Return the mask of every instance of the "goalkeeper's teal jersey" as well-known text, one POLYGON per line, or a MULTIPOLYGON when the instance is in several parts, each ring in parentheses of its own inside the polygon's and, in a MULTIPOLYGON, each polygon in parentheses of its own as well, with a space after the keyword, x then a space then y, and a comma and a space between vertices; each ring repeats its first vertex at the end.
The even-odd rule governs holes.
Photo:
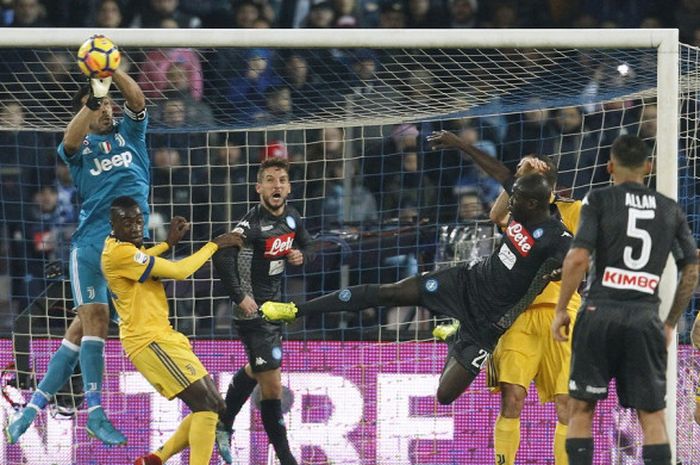
POLYGON ((144 215, 144 219, 147 226, 149 213, 148 200, 150 184, 150 165, 145 138, 148 118, 145 110, 137 115, 124 106, 124 119, 114 125, 113 131, 106 135, 89 134, 85 137, 79 150, 73 154, 66 154, 62 143, 57 147, 58 155, 69 167, 73 181, 81 198, 81 207, 78 226, 72 238, 72 247, 83 247, 89 245, 98 245, 100 250, 111 230, 110 219, 110 207, 113 200, 120 196, 129 196, 138 203, 144 215))

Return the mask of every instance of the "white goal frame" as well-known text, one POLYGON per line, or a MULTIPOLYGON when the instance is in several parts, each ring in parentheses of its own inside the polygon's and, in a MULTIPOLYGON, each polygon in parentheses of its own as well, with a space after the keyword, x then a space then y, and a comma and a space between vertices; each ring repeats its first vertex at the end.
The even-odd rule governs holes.
MULTIPOLYGON (((624 49, 655 48, 657 52, 657 190, 673 199, 677 199, 678 179, 679 97, 679 34, 677 29, 400 29, 144 29, 26 28, 1 28, 0 33, 0 48, 21 47, 77 47, 88 37, 97 32, 107 35, 122 47, 215 47, 326 48, 503 48, 526 49, 535 48, 624 49)), ((677 348, 675 340, 669 349, 668 367, 667 426, 675 461, 676 415, 677 348)), ((676 267, 670 260, 658 291, 662 301, 660 313, 663 317, 668 312, 675 290, 676 267)))

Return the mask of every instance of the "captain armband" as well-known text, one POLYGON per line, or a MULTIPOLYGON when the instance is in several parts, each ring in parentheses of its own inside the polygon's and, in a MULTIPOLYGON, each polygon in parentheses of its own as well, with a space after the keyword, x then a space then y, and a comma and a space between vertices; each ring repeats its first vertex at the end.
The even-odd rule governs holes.
POLYGON ((147 111, 146 108, 145 108, 138 112, 136 112, 132 110, 126 105, 124 105, 124 112, 126 116, 133 120, 137 121, 141 121, 145 119, 147 115, 147 111))

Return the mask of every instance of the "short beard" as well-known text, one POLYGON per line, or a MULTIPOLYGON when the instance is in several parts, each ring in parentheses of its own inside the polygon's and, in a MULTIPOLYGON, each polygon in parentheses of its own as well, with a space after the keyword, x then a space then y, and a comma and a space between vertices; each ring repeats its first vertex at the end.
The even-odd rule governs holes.
POLYGON ((284 208, 286 204, 286 199, 284 199, 284 200, 280 207, 275 207, 271 205, 268 201, 268 200, 263 197, 261 197, 261 202, 265 208, 274 214, 283 211, 284 208))

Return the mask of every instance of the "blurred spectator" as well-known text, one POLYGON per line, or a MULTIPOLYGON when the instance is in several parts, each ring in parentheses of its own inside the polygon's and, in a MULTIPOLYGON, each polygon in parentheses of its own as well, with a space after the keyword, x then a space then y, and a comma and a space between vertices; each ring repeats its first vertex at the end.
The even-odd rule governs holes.
POLYGON ((233 27, 240 28, 250 28, 255 27, 255 21, 261 17, 261 12, 259 7, 256 3, 247 1, 238 2, 235 11, 234 22, 233 27))
POLYGON ((653 149, 655 145, 655 141, 657 130, 657 105, 654 103, 647 103, 643 104, 639 120, 639 126, 637 134, 648 145, 650 149, 653 149))
POLYGON ((211 151, 209 171, 209 197, 205 202, 209 209, 208 217, 212 223, 212 235, 230 230, 232 225, 242 218, 249 209, 249 203, 255 199, 254 193, 251 189, 256 171, 246 162, 244 155, 242 134, 228 133, 217 133, 210 136, 211 151))
POLYGON ((312 70, 305 55, 300 52, 290 52, 284 60, 281 78, 291 91, 291 99, 294 105, 294 112, 298 115, 302 115, 310 113, 314 110, 319 108, 328 99, 323 94, 324 88, 324 84, 312 70))
MULTIPOLYGON (((176 90, 164 93, 166 100, 162 101, 160 107, 160 112, 157 116, 160 122, 168 128, 183 128, 183 133, 185 133, 184 128, 186 126, 190 127, 205 126, 212 124, 213 118, 211 110, 206 103, 194 100, 188 92, 184 94, 176 90)), ((189 146, 193 142, 190 136, 190 141, 189 146)), ((188 134, 195 135, 190 130, 188 134)), ((178 145, 183 147, 186 145, 178 145)))
POLYGON ((594 134, 590 133, 583 123, 582 112, 578 107, 566 107, 558 111, 556 120, 560 133, 560 137, 554 140, 554 152, 559 172, 557 190, 564 196, 581 200, 591 187, 596 169, 604 169, 603 160, 598 161, 598 139, 594 134))
POLYGON ((412 28, 439 28, 447 26, 447 16, 444 11, 432 5, 430 0, 408 0, 408 18, 407 27, 412 28))
POLYGON ((182 48, 152 50, 146 54, 138 82, 146 95, 151 98, 157 98, 164 90, 175 90, 189 94, 194 100, 201 101, 203 94, 203 75, 199 56, 195 50, 182 48))
POLYGON ((37 0, 15 0, 13 7, 13 18, 5 25, 12 27, 47 27, 51 25, 46 18, 46 11, 43 5, 37 0))
POLYGON ((656 29, 665 27, 663 22, 660 18, 653 16, 647 16, 641 20, 640 25, 639 23, 639 28, 643 28, 656 29))
POLYGON ((473 28, 477 26, 478 0, 449 0, 449 13, 450 27, 455 28, 473 28))
POLYGON ((59 260, 63 263, 64 267, 68 265, 70 250, 70 240, 78 222, 79 208, 79 203, 78 194, 72 180, 68 166, 63 163, 56 163, 56 178, 54 186, 57 195, 56 224, 56 231, 55 235, 56 247, 55 259, 59 260))
POLYGON ((152 187, 152 202, 155 210, 167 221, 174 216, 179 215, 193 222, 193 238, 203 238, 208 229, 206 225, 208 209, 203 207, 208 199, 204 196, 203 183, 197 170, 187 166, 183 166, 181 152, 175 149, 166 147, 161 147, 153 150, 152 187))
POLYGON ((289 87, 282 85, 268 88, 265 94, 265 107, 263 112, 256 116, 259 123, 272 124, 277 124, 289 121, 292 116, 293 110, 293 103, 289 87))
MULTIPOLYGON (((57 234, 60 234, 58 227, 60 220, 59 216, 57 192, 53 186, 43 186, 33 195, 33 204, 30 209, 28 221, 24 223, 24 237, 26 241, 24 271, 23 275, 24 293, 28 302, 39 296, 44 291, 46 284, 44 277, 44 266, 57 258, 57 234)), ((68 251, 66 250, 60 255, 67 255, 68 251)), ((68 248, 68 243, 64 242, 63 246, 68 248)))
POLYGON ((355 0, 332 0, 333 8, 335 12, 335 20, 334 25, 337 27, 357 27, 360 23, 360 19, 358 11, 358 6, 355 0))
POLYGON ((393 86, 387 84, 378 76, 378 72, 381 66, 375 51, 364 49, 359 49, 352 52, 350 56, 350 62, 354 75, 351 81, 346 84, 349 88, 343 92, 348 95, 355 105, 354 111, 364 114, 375 112, 381 112, 396 104, 399 94, 393 86))
POLYGON ((303 27, 310 28, 328 28, 334 25, 336 14, 335 10, 333 8, 332 4, 326 1, 322 1, 312 5, 309 10, 308 15, 304 23, 303 27))
POLYGON ((266 18, 262 17, 260 17, 255 20, 253 24, 253 28, 260 29, 268 29, 272 27, 272 23, 266 18))
POLYGON ((206 137, 204 133, 194 131, 190 128, 211 124, 211 113, 207 105, 202 102, 195 102, 187 97, 176 94, 166 94, 167 99, 162 101, 154 114, 155 121, 168 130, 151 135, 151 145, 157 147, 165 146, 181 150, 181 155, 187 154, 187 157, 181 157, 181 163, 196 166, 203 165, 207 162, 206 137))
POLYGON ((68 166, 63 163, 56 163, 56 176, 55 187, 57 194, 58 216, 59 224, 63 226, 72 226, 77 225, 78 220, 79 206, 78 194, 76 188, 73 183, 71 175, 68 166))
POLYGON ((231 3, 232 8, 219 8, 214 10, 205 18, 204 27, 223 28, 251 28, 255 27, 255 21, 262 17, 261 9, 256 3, 251 0, 242 0, 231 3))
POLYGON ((421 166, 419 157, 413 146, 402 154, 402 165, 400 174, 394 175, 385 185, 382 195, 382 211, 386 218, 414 219, 435 218, 437 202, 437 188, 429 177, 425 175, 421 166))
POLYGON ((178 8, 179 4, 179 0, 151 0, 142 7, 141 13, 134 18, 131 23, 131 27, 138 28, 159 27, 163 27, 163 20, 171 20, 175 22, 179 28, 196 28, 201 27, 201 21, 198 17, 181 12, 178 8))
POLYGON ((407 23, 407 17, 403 3, 401 1, 393 0, 385 0, 380 7, 379 21, 378 28, 405 28, 407 23))
POLYGON ((354 163, 346 163, 341 160, 327 162, 327 177, 323 201, 323 224, 327 227, 350 224, 359 226, 375 224, 378 219, 377 202, 373 195, 362 183, 362 178, 354 173, 354 163), (351 178, 350 191, 346 192, 344 181, 345 177, 351 178), (346 167, 350 171, 346 173, 346 167))
POLYGON ((230 79, 227 97, 234 110, 248 119, 254 119, 262 113, 265 102, 265 95, 268 89, 276 85, 278 80, 274 73, 269 65, 271 53, 268 49, 249 49, 245 55, 245 68, 242 74, 230 79))
POLYGON ((118 28, 123 26, 123 17, 121 7, 117 0, 102 0, 97 9, 94 26, 98 28, 118 28))
POLYGON ((316 141, 309 147, 306 158, 307 166, 307 181, 321 181, 325 174, 325 167, 326 161, 333 160, 339 160, 343 158, 344 149, 345 145, 343 129, 328 127, 319 131, 316 141))
POLYGON ((458 196, 458 219, 462 222, 469 222, 473 220, 485 219, 488 218, 488 213, 477 189, 473 189, 471 190, 465 190, 458 196))
POLYGON ((3 104, 0 109, 0 124, 3 128, 15 131, 21 129, 24 125, 24 111, 19 102, 14 101, 10 101, 3 104))
MULTIPOLYGON (((463 193, 477 191, 481 199, 486 205, 492 205, 502 189, 500 184, 494 179, 486 174, 481 168, 476 165, 468 155, 461 153, 462 163, 458 172, 458 179, 454 182, 453 193, 458 199, 463 193)), ((491 140, 487 139, 480 134, 480 130, 475 120, 465 120, 461 122, 462 126, 458 136, 467 143, 495 158, 497 155, 497 149, 495 144, 491 140)))
MULTIPOLYGON (((532 153, 545 154, 553 154, 553 141, 558 135, 557 130, 550 117, 550 110, 546 108, 539 108, 519 114, 509 115, 508 120, 508 129, 503 147, 503 162, 514 172, 522 156, 532 153)), ((532 106, 541 104, 539 99, 533 99, 527 103, 532 106)))
POLYGON ((494 6, 489 22, 486 26, 488 27, 501 28, 514 28, 519 26, 519 17, 516 4, 512 3, 499 3, 494 6))
POLYGON ((186 104, 183 99, 175 98, 171 98, 163 101, 160 106, 158 116, 158 118, 163 125, 169 128, 178 128, 185 125, 187 116, 186 111, 186 104))
POLYGON ((613 23, 618 27, 623 27, 627 28, 634 27, 639 27, 640 22, 650 13, 653 0, 584 0, 581 9, 592 14, 602 23, 613 23))

